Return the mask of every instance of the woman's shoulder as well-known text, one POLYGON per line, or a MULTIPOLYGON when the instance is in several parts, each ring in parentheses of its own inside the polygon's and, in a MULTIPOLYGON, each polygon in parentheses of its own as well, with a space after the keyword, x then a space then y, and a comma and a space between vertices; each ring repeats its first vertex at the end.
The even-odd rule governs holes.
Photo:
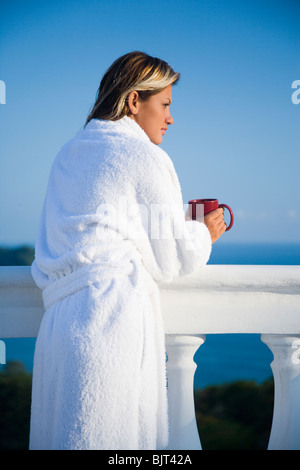
POLYGON ((162 156, 166 159, 167 155, 161 148, 151 142, 149 138, 142 128, 133 120, 126 116, 121 119, 116 121, 102 120, 92 119, 82 131, 78 133, 77 138, 82 144, 90 144, 95 143, 98 147, 100 152, 108 154, 112 160, 113 157, 120 159, 124 158, 133 161, 139 159, 143 156, 143 161, 154 159, 162 156))
POLYGON ((71 139, 63 146, 56 159, 60 163, 72 163, 75 167, 84 165, 94 169, 95 173, 106 171, 110 168, 115 175, 120 174, 132 174, 132 179, 138 178, 139 176, 152 178, 157 171, 162 172, 166 167, 170 170, 172 163, 166 152, 158 146, 152 143, 140 126, 129 118, 123 118, 118 121, 92 120, 71 139))

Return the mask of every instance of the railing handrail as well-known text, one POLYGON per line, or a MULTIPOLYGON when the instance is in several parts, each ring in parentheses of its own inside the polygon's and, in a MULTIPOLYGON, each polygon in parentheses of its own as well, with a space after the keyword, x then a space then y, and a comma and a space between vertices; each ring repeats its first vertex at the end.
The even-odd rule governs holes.
MULTIPOLYGON (((159 283, 166 334, 190 334, 237 333, 300 334, 300 266, 231 265, 208 265, 192 275, 186 276, 169 283, 159 283)), ((0 267, 0 338, 36 336, 44 311, 41 292, 32 279, 30 267, 14 266, 10 267, 0 267)))
POLYGON ((166 331, 168 333, 188 334, 235 333, 260 333, 277 334, 300 333, 300 266, 266 265, 208 265, 191 275, 177 280, 169 284, 160 284, 161 298, 166 331))

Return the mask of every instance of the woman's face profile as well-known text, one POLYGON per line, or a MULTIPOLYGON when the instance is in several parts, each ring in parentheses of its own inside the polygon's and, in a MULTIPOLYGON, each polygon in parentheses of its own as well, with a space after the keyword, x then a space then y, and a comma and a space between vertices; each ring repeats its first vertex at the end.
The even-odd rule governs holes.
POLYGON ((151 141, 158 146, 161 142, 169 124, 170 126, 174 121, 170 113, 170 107, 172 99, 172 85, 169 85, 157 94, 151 96, 146 101, 142 101, 139 97, 136 91, 131 92, 128 98, 128 104, 130 111, 129 117, 136 121, 148 136, 151 141))

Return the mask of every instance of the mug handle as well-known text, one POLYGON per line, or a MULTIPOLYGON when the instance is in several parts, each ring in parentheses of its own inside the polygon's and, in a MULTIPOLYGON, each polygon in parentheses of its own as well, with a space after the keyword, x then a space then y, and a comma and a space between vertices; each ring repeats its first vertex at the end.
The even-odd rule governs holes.
POLYGON ((231 219, 229 224, 227 228, 226 227, 226 231, 229 231, 232 227, 234 220, 234 218, 232 210, 228 205, 224 204, 219 204, 218 208, 224 208, 228 209, 228 210, 230 214, 231 219))

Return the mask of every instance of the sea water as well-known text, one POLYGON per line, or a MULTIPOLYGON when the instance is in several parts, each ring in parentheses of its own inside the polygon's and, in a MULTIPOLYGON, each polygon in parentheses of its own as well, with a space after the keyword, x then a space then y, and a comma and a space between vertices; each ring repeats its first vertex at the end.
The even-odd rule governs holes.
MULTIPOLYGON (((214 334, 206 336, 206 340, 196 353, 194 359, 197 365, 194 382, 195 388, 203 388, 209 385, 227 383, 239 380, 253 380, 260 383, 266 380, 272 376, 270 365, 273 359, 273 355, 267 346, 261 342, 260 335, 256 334, 214 334)), ((222 244, 214 243, 209 264, 247 264, 290 265, 300 265, 300 244, 222 244)), ((5 339, 6 353, 6 361, 21 361, 29 372, 32 372, 35 338, 25 338, 21 339, 5 339)), ((4 368, 4 365, 0 365, 0 370, 4 368)))

